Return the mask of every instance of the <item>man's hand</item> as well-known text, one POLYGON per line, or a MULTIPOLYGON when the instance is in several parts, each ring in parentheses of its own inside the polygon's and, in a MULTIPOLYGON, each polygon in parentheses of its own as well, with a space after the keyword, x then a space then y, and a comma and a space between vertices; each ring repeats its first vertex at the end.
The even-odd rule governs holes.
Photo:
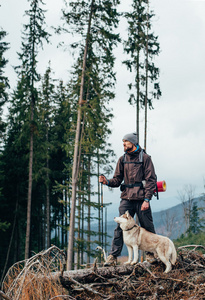
POLYGON ((99 178, 99 182, 103 184, 107 184, 108 183, 106 177, 102 175, 100 175, 99 178))
POLYGON ((143 211, 147 210, 149 207, 149 202, 144 201, 142 204, 141 209, 143 211))

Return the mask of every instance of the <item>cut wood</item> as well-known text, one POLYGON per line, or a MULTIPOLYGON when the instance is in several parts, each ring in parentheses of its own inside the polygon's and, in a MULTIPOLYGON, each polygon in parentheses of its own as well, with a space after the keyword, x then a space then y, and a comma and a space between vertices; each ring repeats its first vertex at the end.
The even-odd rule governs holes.
POLYGON ((13 300, 11 298, 6 295, 6 294, 1 291, 0 292, 0 299, 13 300))
POLYGON ((123 266, 108 267, 104 267, 98 268, 94 270, 93 268, 88 269, 84 269, 67 271, 63 272, 63 274, 59 272, 54 272, 56 273, 51 274, 51 279, 55 281, 59 279, 59 276, 62 283, 69 285, 73 283, 71 279, 75 280, 80 283, 90 283, 94 281, 95 279, 100 277, 106 279, 112 278, 116 276, 120 276, 129 275, 133 272, 134 266, 128 265, 121 265, 123 266))
POLYGON ((176 299, 200 299, 204 299, 205 289, 205 276, 204 272, 205 266, 205 257, 203 253, 190 250, 187 247, 181 248, 175 264, 170 274, 164 274, 164 264, 160 261, 150 264, 147 262, 139 263, 133 266, 129 265, 118 265, 114 267, 97 267, 96 260, 92 268, 68 271, 64 271, 63 266, 65 265, 64 256, 61 250, 54 246, 44 252, 36 255, 24 263, 15 264, 7 274, 2 286, 2 293, 0 293, 0 299, 13 300, 23 300, 26 292, 31 298, 35 294, 36 299, 53 299, 57 298, 70 299, 81 299, 85 300, 92 299, 96 300, 105 299, 140 299, 156 299, 155 295, 160 295, 161 299, 165 299, 169 300, 176 299))

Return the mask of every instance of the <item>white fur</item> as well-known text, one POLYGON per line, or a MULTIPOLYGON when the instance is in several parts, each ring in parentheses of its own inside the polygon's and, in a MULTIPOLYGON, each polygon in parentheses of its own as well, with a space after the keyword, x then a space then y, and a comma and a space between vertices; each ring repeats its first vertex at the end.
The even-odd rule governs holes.
POLYGON ((153 253, 155 257, 158 257, 166 266, 165 273, 169 272, 174 264, 175 264, 177 255, 175 247, 173 243, 169 238, 159 235, 152 233, 137 225, 134 219, 130 215, 128 211, 124 215, 114 218, 115 222, 119 223, 121 228, 123 231, 123 238, 128 250, 128 261, 124 264, 130 264, 135 265, 138 261, 138 249, 153 253), (134 257, 132 261, 133 253, 134 251, 134 257))
POLYGON ((103 248, 99 246, 98 247, 97 245, 96 250, 98 250, 102 251, 103 255, 103 258, 105 262, 107 260, 107 258, 104 248, 103 248))

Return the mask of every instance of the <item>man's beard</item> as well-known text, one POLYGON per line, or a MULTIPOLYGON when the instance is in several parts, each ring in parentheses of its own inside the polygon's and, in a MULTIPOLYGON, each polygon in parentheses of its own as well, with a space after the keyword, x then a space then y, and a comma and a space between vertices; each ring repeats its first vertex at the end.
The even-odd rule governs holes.
POLYGON ((134 145, 130 147, 124 147, 124 152, 129 152, 133 150, 134 149, 134 145))

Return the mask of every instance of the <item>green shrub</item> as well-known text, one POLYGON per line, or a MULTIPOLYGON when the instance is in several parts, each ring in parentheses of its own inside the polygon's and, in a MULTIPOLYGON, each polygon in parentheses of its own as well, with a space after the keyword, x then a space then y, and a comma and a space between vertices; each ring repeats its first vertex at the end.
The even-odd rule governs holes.
MULTIPOLYGON (((204 231, 197 234, 190 233, 186 236, 185 237, 183 233, 181 236, 181 237, 173 241, 175 245, 176 249, 177 248, 181 246, 190 245, 200 245, 205 247, 205 233, 204 231)), ((202 252, 205 253, 205 251, 202 252)))

